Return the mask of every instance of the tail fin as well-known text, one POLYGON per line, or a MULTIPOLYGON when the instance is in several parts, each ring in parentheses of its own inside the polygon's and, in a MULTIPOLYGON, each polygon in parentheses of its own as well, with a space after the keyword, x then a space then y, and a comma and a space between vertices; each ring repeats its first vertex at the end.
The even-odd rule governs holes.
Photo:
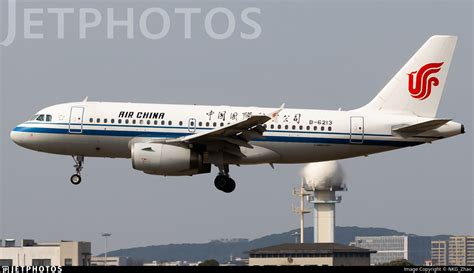
POLYGON ((358 110, 376 111, 380 111, 392 113, 405 114, 431 118, 436 116, 437 111, 447 77, 449 68, 457 40, 457 36, 444 36, 436 35, 428 39, 425 43, 389 82, 371 102, 358 110))

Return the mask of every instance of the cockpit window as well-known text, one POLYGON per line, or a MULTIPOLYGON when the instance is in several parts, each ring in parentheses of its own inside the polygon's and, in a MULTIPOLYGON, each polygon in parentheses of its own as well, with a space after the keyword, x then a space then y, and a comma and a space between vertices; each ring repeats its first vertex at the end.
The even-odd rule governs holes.
POLYGON ((33 118, 32 116, 30 120, 32 121, 36 120, 39 115, 34 115, 33 118))
POLYGON ((43 115, 39 115, 36 119, 38 121, 44 121, 44 116, 46 115, 41 114, 43 115))
POLYGON ((51 122, 52 120, 52 116, 50 115, 46 115, 46 122, 51 122))

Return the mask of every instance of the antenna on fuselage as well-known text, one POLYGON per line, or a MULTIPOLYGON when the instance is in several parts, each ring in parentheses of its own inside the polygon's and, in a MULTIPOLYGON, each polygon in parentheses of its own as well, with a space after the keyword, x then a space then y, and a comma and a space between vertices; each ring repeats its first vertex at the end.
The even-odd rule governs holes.
POLYGON ((88 100, 88 96, 86 96, 82 102, 87 102, 88 100))

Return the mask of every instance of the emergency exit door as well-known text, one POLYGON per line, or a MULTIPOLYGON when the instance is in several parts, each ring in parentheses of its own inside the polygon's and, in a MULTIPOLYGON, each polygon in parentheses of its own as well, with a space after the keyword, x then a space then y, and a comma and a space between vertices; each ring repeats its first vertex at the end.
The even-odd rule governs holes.
POLYGON ((196 130, 196 119, 192 118, 190 118, 188 122, 188 130, 189 132, 194 133, 196 130))

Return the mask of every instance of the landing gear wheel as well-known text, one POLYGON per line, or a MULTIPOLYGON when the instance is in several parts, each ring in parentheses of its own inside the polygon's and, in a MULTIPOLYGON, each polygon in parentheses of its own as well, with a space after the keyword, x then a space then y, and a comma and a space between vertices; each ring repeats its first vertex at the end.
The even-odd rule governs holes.
POLYGON ((236 186, 235 181, 231 178, 225 175, 219 175, 215 178, 214 183, 216 188, 226 193, 230 193, 230 192, 234 191, 234 190, 236 186))
POLYGON ((224 175, 219 175, 215 178, 214 183, 215 187, 220 190, 221 190, 225 187, 226 181, 226 176, 224 175))
POLYGON ((226 193, 230 193, 234 191, 236 186, 236 184, 234 180, 232 178, 228 177, 227 178, 227 183, 223 190, 222 191, 226 193))
POLYGON ((81 179, 82 180, 80 175, 76 174, 75 174, 71 176, 70 180, 72 184, 77 185, 81 183, 81 179))

